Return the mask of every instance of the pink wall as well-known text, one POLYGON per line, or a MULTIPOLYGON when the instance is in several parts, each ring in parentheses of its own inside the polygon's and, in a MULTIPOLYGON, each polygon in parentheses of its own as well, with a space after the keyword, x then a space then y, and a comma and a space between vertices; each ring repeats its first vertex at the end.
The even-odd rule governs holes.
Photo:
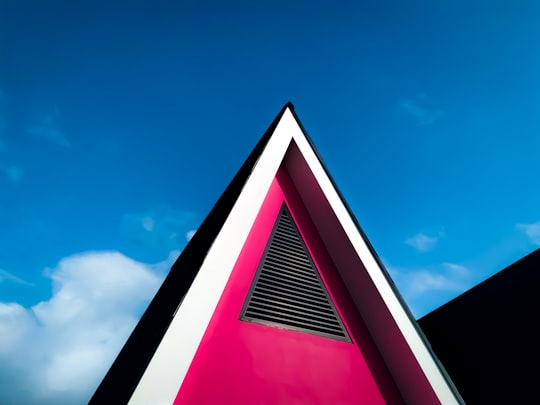
POLYGON ((345 289, 286 173, 280 171, 269 192, 224 291, 188 372, 173 404, 273 404, 403 404, 402 399, 368 332, 345 289), (237 320, 240 313, 283 200, 287 203, 332 299, 352 339, 352 343, 237 320))
MULTIPOLYGON (((429 405, 441 403, 412 351, 408 342, 405 338, 369 273, 339 221, 314 175, 298 148, 292 143, 283 165, 289 175, 295 191, 302 195, 305 210, 309 213, 313 225, 317 228, 316 236, 323 240, 322 245, 326 246, 327 252, 331 252, 335 271, 330 274, 339 273, 339 278, 349 289, 349 297, 354 301, 357 313, 353 313, 349 320, 362 319, 372 337, 377 343, 377 353, 386 360, 386 364, 405 401, 417 405, 429 405)), ((364 350, 364 355, 371 352, 364 350)), ((357 340, 360 345, 363 340, 357 340)))

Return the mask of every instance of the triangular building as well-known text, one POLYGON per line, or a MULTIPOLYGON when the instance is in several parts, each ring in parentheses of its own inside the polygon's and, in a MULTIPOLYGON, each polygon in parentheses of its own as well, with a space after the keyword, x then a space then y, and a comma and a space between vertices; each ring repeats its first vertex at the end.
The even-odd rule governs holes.
POLYGON ((258 143, 180 256, 91 400, 90 404, 170 405, 217 404, 251 405, 256 404, 410 404, 421 405, 462 403, 459 394, 435 357, 407 307, 338 190, 289 103, 282 110, 258 143))

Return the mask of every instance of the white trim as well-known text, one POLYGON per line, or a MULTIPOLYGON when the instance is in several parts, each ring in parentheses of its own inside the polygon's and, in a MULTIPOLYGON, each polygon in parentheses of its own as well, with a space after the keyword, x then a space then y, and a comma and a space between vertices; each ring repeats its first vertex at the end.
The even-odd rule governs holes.
POLYGON ((343 202, 310 144, 302 132, 301 136, 295 136, 294 140, 301 154, 312 172, 322 191, 333 210, 377 289, 381 295, 387 307, 417 360, 422 370, 442 404, 456 404, 460 403, 422 339, 418 333, 405 309, 395 293, 359 231, 343 202))
POLYGON ((128 403, 129 405, 172 404, 183 381, 215 309, 258 212, 284 157, 292 138, 301 131, 290 111, 286 110, 253 170, 231 212, 209 251, 193 283, 176 313, 169 327, 128 403))
POLYGON ((247 181, 240 195, 208 253, 191 287, 185 297, 133 394, 129 405, 172 404, 183 381, 238 257, 277 171, 282 164, 289 145, 294 141, 349 239, 397 325, 440 401, 445 404, 458 404, 458 400, 415 327, 413 323, 363 238, 315 153, 290 110, 286 109, 247 181))

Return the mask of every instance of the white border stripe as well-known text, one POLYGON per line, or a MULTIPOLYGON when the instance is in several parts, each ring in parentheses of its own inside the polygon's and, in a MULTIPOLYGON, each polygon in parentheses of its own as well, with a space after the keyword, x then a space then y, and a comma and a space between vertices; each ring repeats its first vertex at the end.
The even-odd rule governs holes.
POLYGON ((193 283, 180 306, 130 400, 128 405, 168 405, 172 404, 183 381, 208 325, 246 239, 286 152, 292 138, 301 135, 301 131, 288 108, 276 128, 225 223, 208 253, 193 283))
POLYGON ((459 402, 435 361, 372 254, 312 148, 290 110, 286 109, 259 160, 256 164, 240 195, 208 253, 192 285, 178 309, 166 333, 129 401, 129 405, 168 405, 172 404, 183 381, 207 327, 258 212, 289 146, 294 141, 319 185, 376 287, 440 401, 445 404, 455 404, 459 402))
POLYGON ((393 317, 408 344, 440 401, 444 404, 458 404, 459 402, 422 339, 419 335, 410 318, 400 302, 360 233, 318 158, 306 138, 302 133, 300 137, 295 135, 294 140, 308 165, 351 242, 393 317))

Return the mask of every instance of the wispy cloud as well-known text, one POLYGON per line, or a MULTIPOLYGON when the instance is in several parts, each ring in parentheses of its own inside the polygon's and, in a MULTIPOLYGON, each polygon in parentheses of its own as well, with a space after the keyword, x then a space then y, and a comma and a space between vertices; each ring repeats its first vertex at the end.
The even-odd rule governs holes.
POLYGON ((195 234, 196 232, 196 230, 190 230, 186 233, 185 237, 186 236, 187 241, 190 241, 195 234))
POLYGON ((401 109, 405 112, 415 120, 417 124, 421 126, 430 125, 434 123, 441 117, 446 113, 442 110, 436 110, 425 107, 418 101, 410 99, 403 99, 399 102, 401 109))
POLYGON ((425 292, 437 290, 458 291, 462 291, 464 287, 460 282, 445 274, 436 273, 428 271, 415 271, 417 272, 412 272, 407 275, 407 286, 406 291, 409 295, 416 296, 425 292))
POLYGON ((139 213, 126 214, 123 219, 122 228, 124 234, 136 242, 152 248, 158 247, 169 250, 181 248, 185 244, 186 240, 190 239, 189 234, 196 223, 197 215, 193 212, 174 209, 165 204, 139 213))
POLYGON ((438 236, 429 236, 421 232, 406 240, 403 242, 412 247, 419 252, 424 253, 432 250, 438 242, 439 238, 438 236))
POLYGON ((446 269, 448 274, 452 276, 461 277, 469 277, 471 274, 470 270, 466 267, 462 265, 454 263, 445 262, 440 265, 445 269, 446 269))
POLYGON ((16 166, 10 166, 0 170, 1 172, 5 174, 10 181, 15 184, 19 184, 21 181, 24 174, 24 170, 20 167, 16 166))
POLYGON ((428 268, 412 269, 390 267, 390 272, 392 276, 399 285, 402 292, 410 298, 414 298, 428 291, 463 291, 468 285, 467 283, 471 275, 470 270, 464 266, 458 264, 445 262, 428 268))
POLYGON ((442 302, 437 301, 442 293, 450 294, 461 293, 471 287, 472 275, 471 271, 465 266, 455 263, 445 262, 423 268, 405 268, 389 267, 389 271, 400 291, 409 305, 415 310, 419 309, 423 311, 433 306, 433 304, 440 305, 442 302))
POLYGON ((179 252, 175 252, 163 263, 149 265, 135 261, 117 252, 89 252, 65 258, 53 269, 46 271, 53 285, 53 296, 28 309, 16 303, 0 303, 0 389, 0 403, 36 405, 86 404, 88 400, 135 325, 142 310, 158 288, 163 278, 162 268, 168 268, 179 252))
POLYGON ((540 220, 539 222, 528 224, 518 224, 517 227, 519 229, 527 236, 531 243, 540 246, 540 220))
POLYGON ((144 230, 151 232, 154 230, 155 225, 155 221, 152 217, 148 216, 144 216, 146 217, 141 218, 141 224, 144 230))
POLYGON ((0 283, 3 282, 7 281, 22 285, 31 286, 35 285, 31 283, 19 277, 18 277, 11 273, 5 270, 1 269, 0 270, 0 283))
POLYGON ((26 130, 28 134, 35 137, 60 146, 67 147, 71 146, 71 145, 60 125, 58 121, 59 114, 57 109, 55 108, 53 112, 40 115, 36 120, 37 121, 26 130))

